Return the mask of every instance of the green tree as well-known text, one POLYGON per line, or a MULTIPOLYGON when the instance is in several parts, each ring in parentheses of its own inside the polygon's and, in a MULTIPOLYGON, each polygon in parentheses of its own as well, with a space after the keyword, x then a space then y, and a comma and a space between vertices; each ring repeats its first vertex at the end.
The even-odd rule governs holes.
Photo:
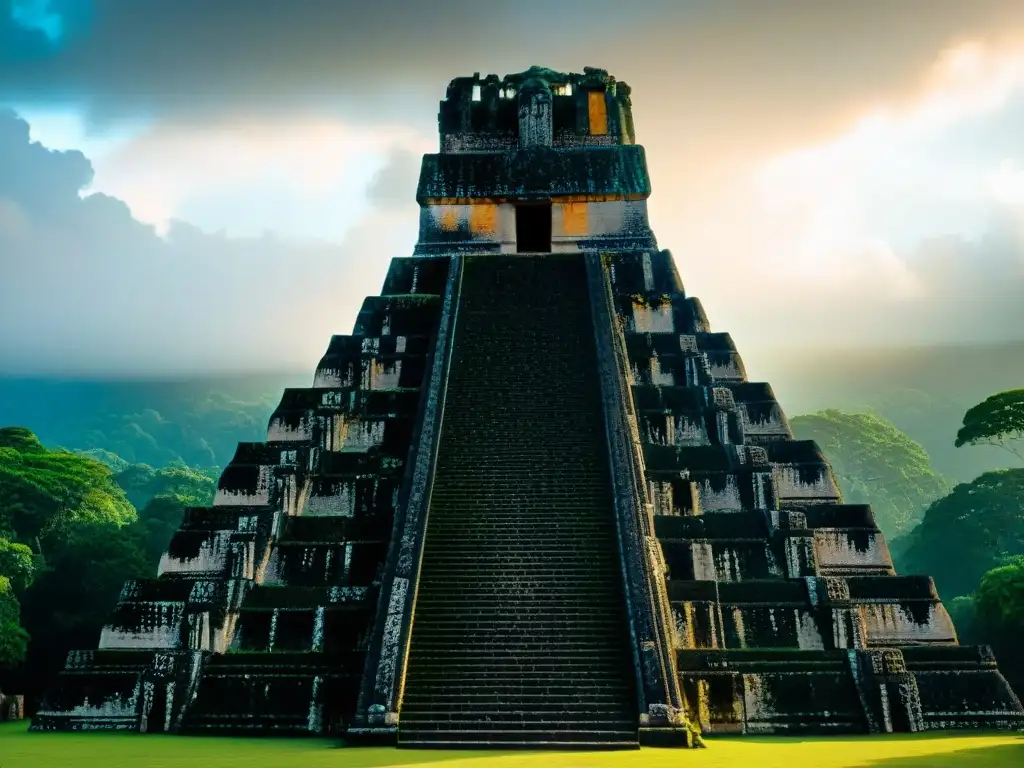
POLYGON ((162 494, 152 498, 139 513, 139 521, 134 526, 139 529, 143 548, 147 557, 155 566, 167 548, 172 537, 180 526, 187 506, 203 506, 209 503, 209 499, 200 499, 171 494, 162 494))
POLYGON ((15 594, 21 594, 31 584, 36 568, 36 560, 30 548, 26 545, 0 538, 0 577, 7 578, 12 589, 15 594))
POLYGON ((1018 635, 1024 635, 1024 557, 1015 557, 1011 562, 987 572, 982 578, 976 594, 976 605, 979 616, 986 625, 1004 628, 1018 635))
POLYGON ((795 438, 815 440, 828 458, 847 503, 871 503, 878 525, 886 535, 892 537, 910 531, 921 519, 928 504, 949 492, 950 484, 933 469, 929 456, 921 446, 887 420, 873 413, 851 413, 830 409, 811 414, 794 417, 790 422, 795 438))
POLYGON ((9 579, 4 576, 0 576, 0 668, 11 667, 21 663, 25 657, 28 645, 29 635, 21 625, 19 604, 9 579))
POLYGON ((181 523, 185 508, 189 506, 203 506, 211 503, 215 494, 218 468, 196 469, 178 463, 157 470, 145 464, 132 465, 114 478, 126 492, 129 499, 139 509, 138 522, 143 548, 148 558, 155 564, 164 552, 172 536, 181 523))
POLYGON ((996 446, 1008 452, 1024 464, 1024 451, 1020 446, 1024 440, 1024 388, 998 392, 969 409, 964 416, 962 425, 957 434, 955 442, 956 447, 981 444, 996 446))
POLYGON ((216 467, 196 469, 178 463, 157 469, 145 464, 134 464, 114 476, 114 480, 125 492, 128 499, 140 511, 153 499, 158 496, 173 496, 179 498, 184 504, 201 505, 210 503, 215 493, 219 471, 216 467))
POLYGON ((975 600, 979 629, 985 641, 994 647, 1002 671, 1018 693, 1024 692, 1024 657, 1020 652, 1020 638, 1024 636, 1024 557, 1018 557, 1009 563, 986 573, 981 580, 975 600))
POLYGON ((21 624, 19 598, 31 583, 35 572, 36 562, 29 547, 0 537, 0 668, 16 666, 24 660, 28 644, 29 636, 21 624))
POLYGON ((66 527, 50 548, 44 566, 22 598, 22 624, 32 638, 24 671, 25 691, 40 693, 52 684, 69 651, 78 648, 96 648, 101 630, 117 601, 125 580, 155 576, 155 564, 146 556, 141 539, 141 530, 137 524, 120 526, 111 523, 77 522, 66 527))
POLYGON ((72 452, 94 459, 106 465, 116 474, 128 469, 131 464, 113 452, 99 448, 84 449, 77 449, 72 452))
POLYGON ((893 542, 892 550, 900 572, 932 575, 945 599, 973 593, 985 573, 1004 565, 1015 556, 1024 555, 1024 469, 1008 469, 984 473, 973 481, 957 485, 952 492, 929 506, 921 523, 909 534, 893 542))
POLYGON ((28 429, 16 427, 0 428, 0 535, 31 545, 40 551, 43 540, 66 525, 82 522, 125 524, 136 519, 135 510, 126 497, 123 490, 114 483, 109 468, 97 461, 62 450, 52 451, 45 449, 28 429))

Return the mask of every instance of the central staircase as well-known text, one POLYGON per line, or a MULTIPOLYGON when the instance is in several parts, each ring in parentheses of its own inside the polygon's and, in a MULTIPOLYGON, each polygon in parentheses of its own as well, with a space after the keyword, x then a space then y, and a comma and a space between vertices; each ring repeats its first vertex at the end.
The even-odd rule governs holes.
POLYGON ((413 626, 398 736, 400 746, 479 747, 630 748, 638 745, 634 663, 629 639, 616 534, 592 321, 582 254, 466 257, 413 626))

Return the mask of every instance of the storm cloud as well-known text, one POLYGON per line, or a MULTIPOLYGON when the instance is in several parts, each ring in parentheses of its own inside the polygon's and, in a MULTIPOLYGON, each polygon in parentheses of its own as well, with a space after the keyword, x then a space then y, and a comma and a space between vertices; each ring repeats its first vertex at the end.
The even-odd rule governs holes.
POLYGON ((586 65, 607 68, 636 87, 641 124, 663 116, 689 141, 707 141, 709 130, 763 134, 768 141, 799 127, 812 132, 831 124, 846 107, 882 93, 891 95, 913 87, 918 73, 937 50, 966 36, 995 34, 1024 19, 1024 6, 1015 0, 860 0, 854 3, 813 0, 650 0, 628 4, 609 0, 522 1, 486 4, 467 0, 379 0, 373 3, 333 0, 0 0, 0 100, 75 104, 99 122, 120 118, 247 114, 273 120, 291 110, 328 112, 367 121, 402 116, 429 126, 447 80, 476 71, 502 73, 535 64, 577 70, 586 65), (32 17, 42 20, 30 29, 24 25, 32 17))

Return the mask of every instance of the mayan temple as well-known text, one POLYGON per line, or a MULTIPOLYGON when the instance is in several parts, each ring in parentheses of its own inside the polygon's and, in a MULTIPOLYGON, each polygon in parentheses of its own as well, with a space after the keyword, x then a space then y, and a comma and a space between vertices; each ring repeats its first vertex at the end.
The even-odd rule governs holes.
POLYGON ((535 67, 518 75, 455 78, 439 108, 440 152, 424 156, 419 183, 420 233, 413 255, 392 260, 380 295, 365 299, 351 335, 334 335, 308 389, 286 389, 262 443, 243 443, 222 475, 213 506, 188 510, 153 579, 128 582, 95 650, 72 651, 34 729, 111 729, 150 732, 336 734, 351 742, 425 746, 635 747, 640 744, 695 745, 703 734, 831 734, 1021 728, 1024 712, 986 647, 962 647, 929 576, 897 574, 869 506, 844 504, 828 463, 816 443, 794 440, 769 384, 751 382, 729 334, 712 331, 700 301, 686 294, 670 252, 658 249, 646 215, 650 186, 644 150, 635 142, 629 88, 600 69, 569 75, 535 67))

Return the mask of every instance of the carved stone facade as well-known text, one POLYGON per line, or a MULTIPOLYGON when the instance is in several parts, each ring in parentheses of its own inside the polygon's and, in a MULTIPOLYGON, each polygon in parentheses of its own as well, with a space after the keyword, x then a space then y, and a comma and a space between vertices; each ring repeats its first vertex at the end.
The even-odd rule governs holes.
POLYGON ((213 506, 188 510, 153 579, 128 582, 96 650, 74 652, 33 728, 182 732, 342 733, 365 742, 477 744, 696 744, 698 730, 713 733, 843 733, 1021 727, 1024 712, 987 649, 962 646, 929 577, 898 575, 868 506, 844 504, 826 458, 813 441, 795 441, 770 385, 751 381, 730 335, 712 330, 700 300, 686 294, 670 252, 658 249, 646 215, 650 185, 643 148, 635 143, 629 88, 601 69, 572 74, 534 68, 516 75, 453 79, 439 112, 440 152, 425 156, 419 183, 420 235, 413 256, 393 260, 380 296, 366 298, 352 334, 333 337, 309 388, 287 390, 269 422, 266 443, 242 444, 221 478, 213 506), (553 376, 565 403, 546 402, 544 376, 553 376), (519 435, 520 453, 502 454, 495 447, 519 435), (593 503, 579 506, 578 488, 592 488, 593 503), (546 456, 544 441, 575 448, 546 456), (599 683, 578 702, 581 678, 599 683))
POLYGON ((644 470, 654 515, 654 526, 668 565, 667 588, 672 607, 679 673, 690 716, 707 733, 822 733, 963 728, 1017 728, 1024 724, 1024 712, 986 649, 958 646, 955 630, 930 577, 896 575, 885 541, 867 506, 844 504, 826 459, 815 442, 794 440, 769 384, 750 382, 730 336, 713 332, 698 299, 687 296, 668 251, 605 254, 607 269, 629 358, 633 401, 643 444, 644 470), (653 327, 636 323, 636 306, 667 319, 653 327))

